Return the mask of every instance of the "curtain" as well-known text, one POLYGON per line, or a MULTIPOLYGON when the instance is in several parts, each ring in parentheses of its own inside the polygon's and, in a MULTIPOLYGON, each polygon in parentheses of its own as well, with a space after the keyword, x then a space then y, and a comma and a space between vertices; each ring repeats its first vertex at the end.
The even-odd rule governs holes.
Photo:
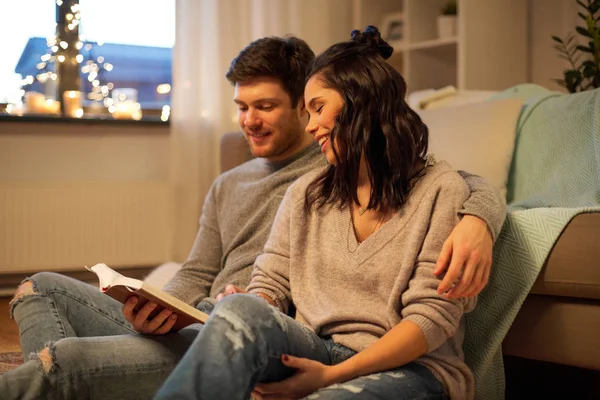
POLYGON ((173 52, 173 83, 171 125, 171 157, 172 171, 171 178, 174 188, 173 215, 172 256, 175 261, 182 261, 188 256, 197 230, 204 198, 213 180, 218 174, 218 154, 220 136, 225 132, 239 130, 233 100, 233 88, 225 78, 225 74, 233 58, 251 41, 265 36, 293 34, 303 39, 318 53, 334 43, 348 38, 352 28, 353 4, 352 0, 176 0, 176 42, 173 52))

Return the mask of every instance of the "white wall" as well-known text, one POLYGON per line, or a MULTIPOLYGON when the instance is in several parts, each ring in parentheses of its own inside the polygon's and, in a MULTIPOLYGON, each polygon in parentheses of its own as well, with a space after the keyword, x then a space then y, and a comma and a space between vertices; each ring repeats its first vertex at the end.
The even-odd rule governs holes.
POLYGON ((157 265, 170 259, 171 245, 172 193, 170 183, 170 127, 166 125, 116 123, 56 122, 22 121, 0 121, 0 281, 2 274, 19 272, 26 273, 41 270, 80 270, 82 265, 106 262, 116 267, 157 265))
POLYGON ((157 180, 167 181, 169 177, 170 160, 169 145, 169 125, 162 125, 60 123, 4 122, 0 123, 0 183, 15 182, 41 182, 106 181, 157 180))
POLYGON ((570 32, 577 36, 575 29, 576 25, 581 25, 583 21, 577 16, 577 12, 581 10, 575 0, 529 0, 529 6, 529 69, 528 74, 530 82, 552 89, 563 89, 551 79, 562 78, 562 70, 568 67, 568 62, 559 57, 554 47, 554 42, 551 38, 552 34, 563 38, 570 32))

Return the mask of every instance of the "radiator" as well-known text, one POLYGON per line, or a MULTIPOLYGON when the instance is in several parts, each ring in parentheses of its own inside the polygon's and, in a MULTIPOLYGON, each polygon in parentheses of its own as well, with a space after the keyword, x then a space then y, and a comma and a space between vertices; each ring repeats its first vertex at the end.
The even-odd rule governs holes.
POLYGON ((30 272, 45 270, 61 271, 72 270, 81 270, 83 266, 103 262, 114 267, 156 265, 169 260, 172 234, 172 191, 168 182, 124 182, 118 183, 21 184, 0 184, 0 274, 30 272))

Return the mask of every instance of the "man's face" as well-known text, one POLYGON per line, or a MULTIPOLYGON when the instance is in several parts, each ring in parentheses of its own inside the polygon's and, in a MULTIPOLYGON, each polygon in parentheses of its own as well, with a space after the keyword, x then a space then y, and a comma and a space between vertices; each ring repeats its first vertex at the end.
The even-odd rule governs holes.
POLYGON ((265 158, 271 161, 281 161, 295 154, 310 143, 304 133, 305 119, 301 100, 296 108, 292 108, 290 98, 281 85, 279 79, 262 77, 243 82, 235 83, 234 101, 238 107, 238 121, 249 143, 252 153, 257 157, 265 158))

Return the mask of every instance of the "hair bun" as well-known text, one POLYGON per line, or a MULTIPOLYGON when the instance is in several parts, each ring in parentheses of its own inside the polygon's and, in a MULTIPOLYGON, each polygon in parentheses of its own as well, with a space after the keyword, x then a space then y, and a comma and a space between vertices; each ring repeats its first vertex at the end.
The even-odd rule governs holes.
POLYGON ((388 59, 392 54, 394 50, 386 41, 382 39, 379 29, 376 26, 370 25, 362 32, 356 29, 352 31, 351 36, 352 41, 367 45, 369 49, 376 51, 377 53, 385 59, 388 59))

